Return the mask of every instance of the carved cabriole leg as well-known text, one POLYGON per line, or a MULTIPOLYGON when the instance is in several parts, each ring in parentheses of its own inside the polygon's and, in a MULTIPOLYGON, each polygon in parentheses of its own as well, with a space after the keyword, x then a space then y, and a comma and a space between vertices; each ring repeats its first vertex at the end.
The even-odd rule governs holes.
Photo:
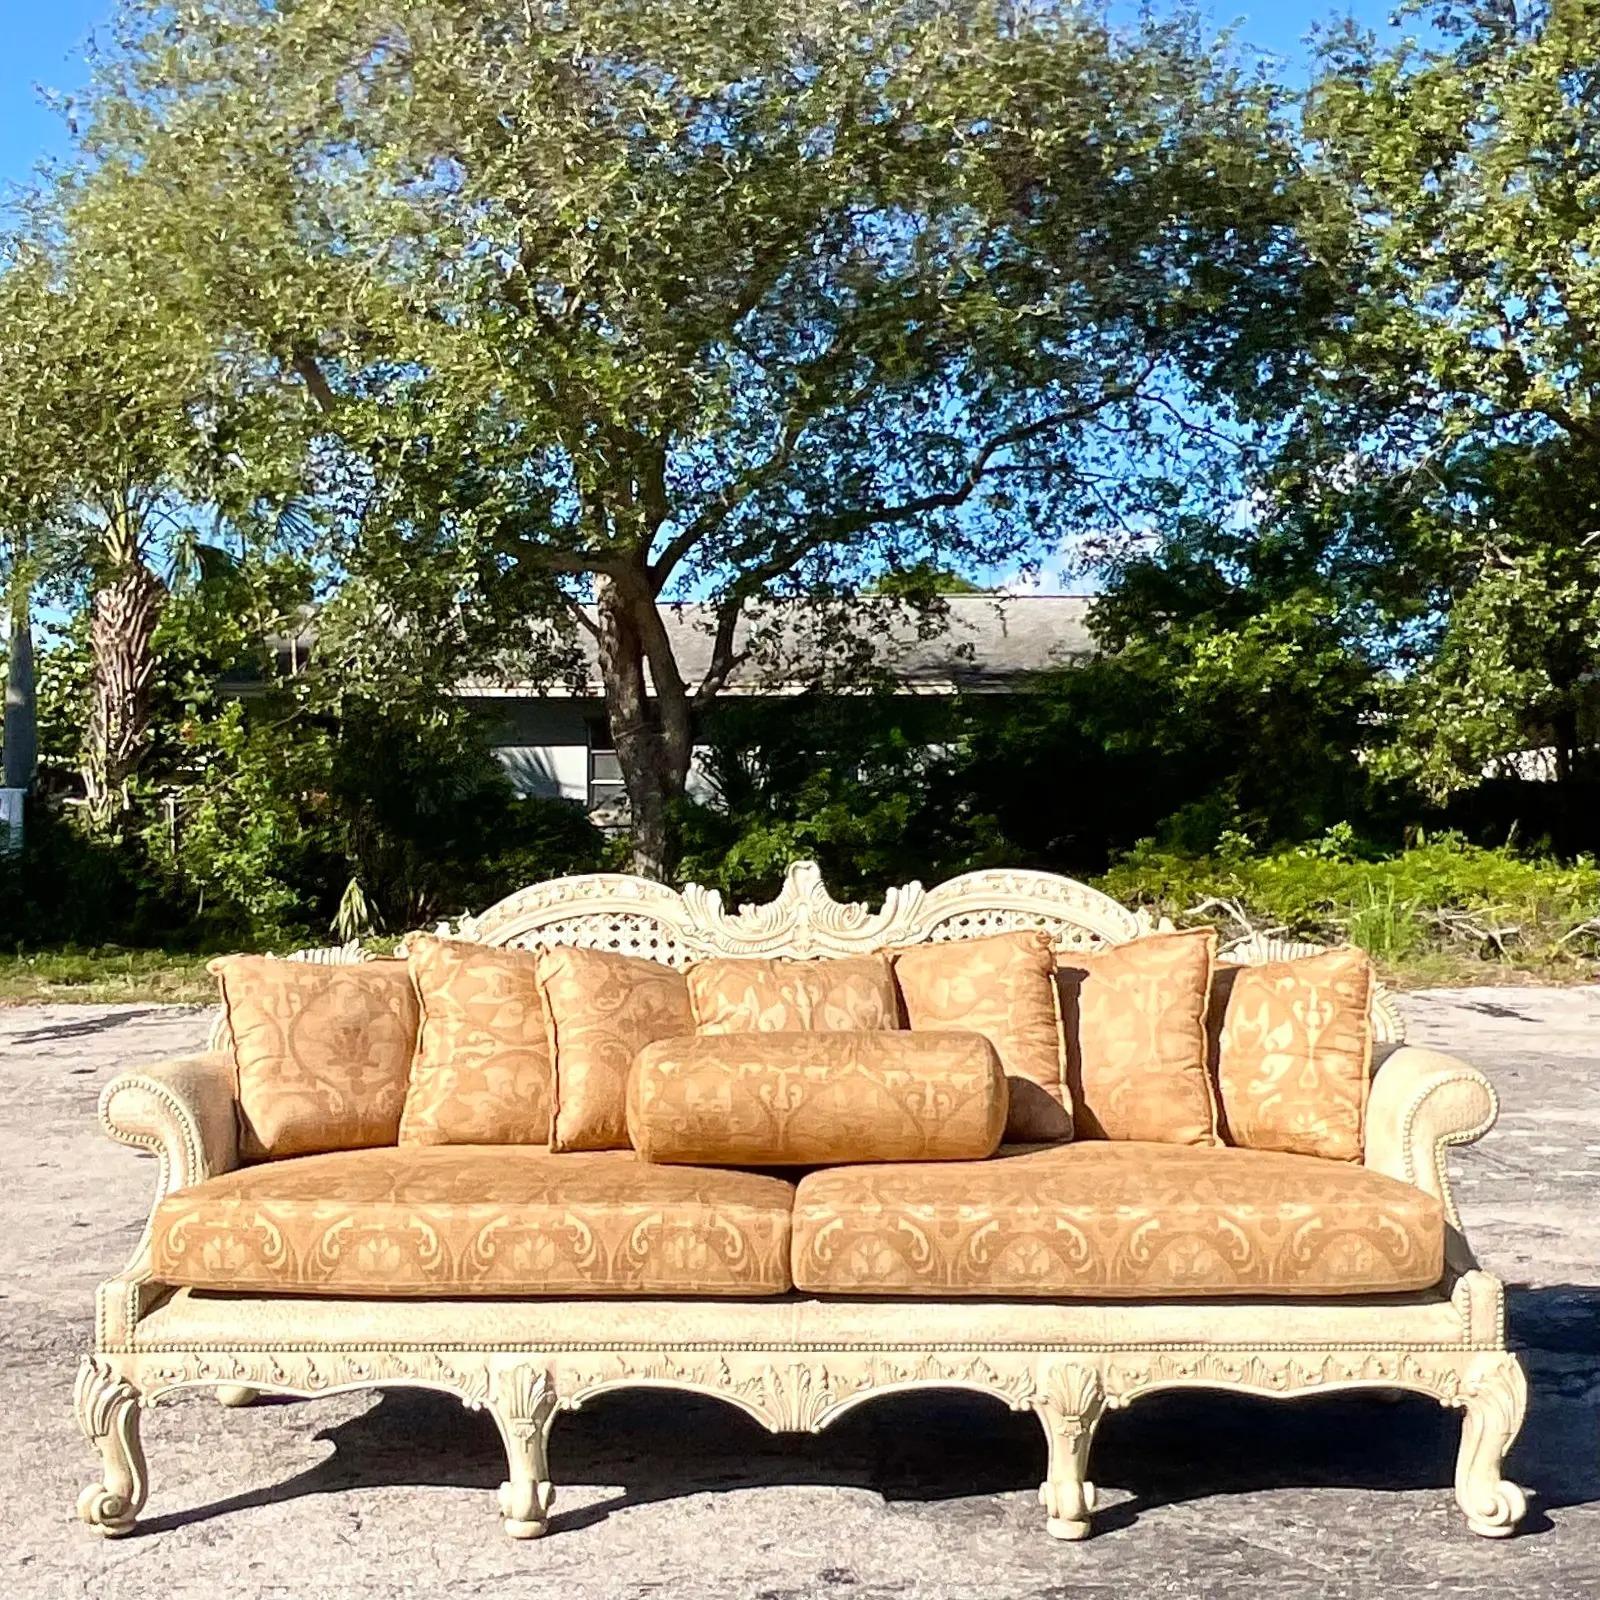
POLYGON ((1456 1497, 1472 1531, 1485 1537, 1504 1537, 1511 1534, 1526 1512, 1524 1491, 1501 1475, 1503 1459, 1520 1430, 1526 1407, 1528 1384, 1517 1357, 1499 1352, 1476 1356, 1462 1381, 1458 1402, 1465 1412, 1455 1478, 1456 1497))
POLYGON ((1095 1368, 1060 1362, 1042 1371, 1033 1405, 1046 1431, 1048 1446, 1048 1470, 1039 1495, 1047 1513, 1049 1534, 1059 1539, 1076 1540, 1088 1537, 1095 1496, 1093 1485, 1087 1479, 1088 1458, 1094 1434, 1107 1402, 1101 1377, 1095 1368))
POLYGON ((524 1540, 540 1536, 546 1531, 553 1493, 547 1458, 548 1431, 557 1406, 557 1395, 547 1370, 524 1363, 497 1373, 489 1402, 508 1454, 509 1476, 499 1489, 499 1503, 507 1535, 524 1540))
POLYGON ((84 1436, 101 1457, 101 1479, 85 1488, 76 1505, 81 1519, 105 1536, 117 1536, 131 1531, 147 1494, 146 1468, 139 1436, 139 1394, 103 1357, 85 1356, 80 1366, 75 1391, 75 1412, 84 1436))
POLYGON ((260 1390, 244 1385, 220 1385, 217 1390, 217 1399, 222 1406, 229 1408, 237 1408, 248 1407, 259 1398, 260 1390))

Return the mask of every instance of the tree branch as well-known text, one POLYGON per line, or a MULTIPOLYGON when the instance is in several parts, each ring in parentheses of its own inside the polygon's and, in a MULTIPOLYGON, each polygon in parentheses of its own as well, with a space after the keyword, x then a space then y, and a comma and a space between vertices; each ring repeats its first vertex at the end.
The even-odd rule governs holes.
POLYGON ((587 632, 598 641, 600 634, 598 623, 590 615, 583 601, 563 591, 560 596, 575 621, 587 632))
POLYGON ((817 521, 765 561, 742 571, 720 603, 711 661, 695 693, 694 706, 700 710, 709 704, 749 653, 734 650, 735 633, 744 606, 762 587, 796 567, 806 556, 847 535, 874 526, 903 523, 935 511, 955 509, 967 501, 984 482, 994 458, 1006 450, 1135 397, 1157 366, 1153 357, 1134 382, 1109 389, 1095 399, 1055 411, 995 434, 975 451, 961 480, 950 490, 935 491, 895 504, 878 503, 817 521))
POLYGON ((814 414, 796 406, 786 415, 779 442, 765 459, 727 484, 705 509, 673 538, 650 568, 652 582, 659 594, 670 575, 702 539, 708 536, 736 506, 786 468, 791 459, 794 448, 814 414))
MULTIPOLYGON (((839 324, 825 350, 796 369, 798 395, 785 410, 777 442, 765 459, 737 475, 669 543, 651 569, 659 593, 673 571, 701 540, 710 535, 734 508, 786 469, 806 428, 835 403, 848 407, 870 387, 878 366, 864 340, 865 332, 887 308, 873 300, 839 324), (873 369, 853 384, 848 383, 856 362, 866 360, 873 369)), ((740 319, 757 303, 759 295, 740 314, 740 319)), ((746 351, 747 357, 763 365, 755 355, 746 351)))
POLYGON ((333 413, 337 404, 337 399, 314 353, 304 346, 294 348, 290 358, 290 367, 302 380, 317 406, 325 414, 333 413))
POLYGON ((726 685, 735 670, 748 656, 748 651, 735 651, 734 644, 737 626, 741 616, 746 597, 741 593, 733 596, 719 608, 710 662, 692 699, 696 712, 705 710, 726 685))
POLYGON ((517 558, 526 560, 550 572, 581 576, 621 578, 626 576, 626 565, 618 558, 609 558, 577 551, 540 545, 532 539, 514 534, 517 558))
POLYGON ((1115 387, 1094 400, 1081 405, 1061 408, 1029 423, 1020 424, 991 437, 973 455, 961 480, 953 489, 931 492, 894 505, 874 504, 822 522, 823 542, 874 525, 908 521, 933 511, 955 509, 963 505, 982 484, 992 459, 1001 452, 1135 397, 1155 364, 1153 360, 1136 383, 1115 387))

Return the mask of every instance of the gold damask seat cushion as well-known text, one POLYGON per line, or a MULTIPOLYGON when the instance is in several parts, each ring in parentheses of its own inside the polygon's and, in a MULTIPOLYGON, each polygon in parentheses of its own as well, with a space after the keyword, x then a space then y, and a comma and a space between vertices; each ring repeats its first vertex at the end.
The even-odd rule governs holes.
POLYGON ((736 1170, 647 1165, 630 1150, 554 1154, 542 1147, 437 1145, 343 1152, 246 1167, 169 1195, 157 1208, 151 1228, 152 1277, 161 1283, 213 1290, 401 1297, 674 1295, 757 1296, 787 1292, 792 1185, 781 1178, 736 1170))
POLYGON ((1282 1153, 1126 1142, 1086 1141, 1032 1150, 1007 1147, 985 1162, 837 1167, 808 1174, 797 1188, 793 1230, 793 1276, 797 1288, 811 1293, 1030 1298, 1128 1298, 1246 1296, 1329 1296, 1418 1290, 1437 1283, 1443 1272, 1444 1223, 1440 1202, 1422 1190, 1359 1166, 1282 1153))

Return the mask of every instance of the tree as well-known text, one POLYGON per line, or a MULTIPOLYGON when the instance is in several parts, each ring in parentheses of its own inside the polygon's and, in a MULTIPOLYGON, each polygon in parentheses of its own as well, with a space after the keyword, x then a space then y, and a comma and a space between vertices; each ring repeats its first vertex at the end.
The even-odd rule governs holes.
POLYGON ((1380 702, 1381 663, 1363 627, 1365 598, 1358 577, 1330 571, 1305 527, 1286 539, 1269 519, 1268 526, 1181 525, 1160 549, 1124 562, 1091 616, 1093 632, 1109 654, 1099 671, 1097 722, 1109 749, 1153 767, 1167 800, 1161 833, 1186 849, 1209 850, 1224 830, 1243 834, 1262 846, 1314 838, 1332 824, 1370 815, 1379 799, 1362 756, 1378 736, 1373 724, 1380 702))
MULTIPOLYGON (((236 480, 226 493, 236 499, 251 480, 251 463, 243 459, 238 391, 223 353, 181 323, 155 287, 157 265, 126 223, 136 204, 128 175, 110 167, 95 173, 76 171, 39 185, 26 200, 24 225, 8 240, 0 286, 0 336, 8 382, 0 444, 7 463, 0 485, 0 506, 23 561, 14 564, 29 584, 40 580, 68 601, 87 596, 93 673, 80 753, 87 817, 104 831, 127 809, 129 786, 149 751, 156 660, 154 642, 167 591, 166 565, 197 543, 194 522, 216 498, 220 470, 236 480)), ((13 601, 26 616, 27 587, 13 601)))
POLYGON ((1328 37, 1304 118, 1325 203, 1320 237, 1347 266, 1352 289, 1346 313, 1319 348, 1314 385, 1274 484, 1284 524, 1316 525, 1348 569, 1363 573, 1369 636, 1386 635, 1394 686, 1387 705, 1397 735, 1376 762, 1439 800, 1510 768, 1530 744, 1550 747, 1558 777, 1572 778, 1600 739, 1589 698, 1600 658, 1600 130, 1600 10, 1580 4, 1453 0, 1405 8, 1431 24, 1431 33, 1388 50, 1351 26, 1328 37))
POLYGON ((1399 797, 1408 821, 1495 776, 1522 772, 1530 747, 1548 749, 1564 789, 1592 758, 1598 737, 1593 688, 1600 647, 1600 350, 1591 334, 1600 305, 1594 216, 1600 189, 1600 19, 1591 7, 1487 3, 1407 5, 1432 31, 1388 50, 1350 24, 1325 37, 1305 110, 1306 153, 1299 235, 1343 290, 1321 319, 1302 322, 1309 356, 1303 396, 1264 422, 1268 439, 1233 516, 1174 518, 1157 548, 1121 562, 1096 621, 1121 670, 1162 691, 1138 726, 1157 746, 1200 740, 1220 759, 1207 826, 1244 826, 1262 842, 1306 838, 1345 816, 1381 824, 1399 797))
POLYGON ((32 301, 18 274, 0 271, 0 370, 9 380, 0 386, 0 572, 7 633, 7 649, 3 726, 0 730, 0 780, 7 788, 30 789, 37 767, 38 719, 33 653, 32 600, 40 525, 50 506, 49 487, 40 477, 41 462, 32 447, 35 442, 28 413, 32 390, 17 375, 48 356, 31 323, 32 301))
POLYGON ((1593 779, 1593 754, 1600 745, 1595 676, 1600 652, 1600 456, 1554 439, 1532 446, 1485 443, 1456 450, 1441 488, 1415 520, 1435 521, 1428 531, 1440 546, 1437 584, 1448 597, 1448 611, 1429 633, 1427 652, 1391 697, 1399 735, 1384 753, 1383 768, 1417 784, 1427 796, 1440 801, 1491 778, 1527 776, 1530 750, 1548 753, 1538 770, 1570 796, 1573 810, 1585 804, 1570 786, 1586 772, 1593 779))
POLYGON ((887 576, 911 606, 929 597, 894 574, 1033 561, 1084 526, 1127 527, 1158 495, 1165 506, 1209 485, 1208 458, 1227 450, 1231 397, 1261 398, 1290 377, 1285 332, 1318 300, 1293 233, 1292 175, 1277 96, 1203 41, 1187 18, 1116 31, 1098 11, 983 0, 729 0, 406 3, 131 0, 88 113, 88 148, 140 174, 143 231, 173 252, 165 282, 225 348, 245 351, 304 391, 360 502, 365 559, 405 566, 439 558, 500 594, 512 644, 553 609, 594 636, 642 872, 665 873, 697 723, 738 668, 771 657, 781 601, 800 598, 846 630, 852 595, 887 576), (709 662, 692 682, 662 623, 661 607, 682 596, 710 601, 709 662))

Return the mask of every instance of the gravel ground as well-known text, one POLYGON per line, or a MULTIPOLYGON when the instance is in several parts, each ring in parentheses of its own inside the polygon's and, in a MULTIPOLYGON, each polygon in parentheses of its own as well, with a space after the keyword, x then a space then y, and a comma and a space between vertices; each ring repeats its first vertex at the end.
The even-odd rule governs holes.
POLYGON ((0 1438, 0 1492, 8 1501, 4 1597, 96 1600, 421 1595, 849 1597, 1130 1595, 1586 1597, 1600 1589, 1600 990, 1487 988, 1406 996, 1413 1038, 1463 1054, 1492 1074, 1505 1104, 1499 1129, 1456 1161, 1461 1205, 1481 1259, 1510 1282, 1514 1341, 1529 1363, 1533 1405, 1508 1472, 1532 1491, 1533 1509, 1521 1537, 1494 1543, 1469 1535, 1448 1490, 1458 1419, 1425 1401, 1330 1396, 1288 1404, 1201 1395, 1152 1397, 1102 1425, 1092 1471, 1103 1496, 1097 1536, 1078 1546, 1049 1540, 1036 1499, 1044 1448, 1038 1424, 973 1397, 900 1397, 865 1408, 818 1437, 769 1436, 733 1411, 687 1397, 615 1395, 557 1421, 552 1451, 558 1498, 550 1536, 526 1545, 504 1538, 493 1504, 504 1461, 488 1418, 429 1395, 350 1396, 229 1411, 198 1395, 163 1405, 145 1420, 153 1492, 137 1535, 105 1543, 75 1523, 71 1508, 93 1465, 69 1415, 73 1370, 90 1337, 92 1286, 126 1259, 145 1213, 152 1166, 97 1135, 92 1112, 100 1085, 119 1068, 189 1049, 204 1037, 204 1015, 180 1008, 57 1006, 0 1011, 0 1349, 11 1396, 0 1438))

